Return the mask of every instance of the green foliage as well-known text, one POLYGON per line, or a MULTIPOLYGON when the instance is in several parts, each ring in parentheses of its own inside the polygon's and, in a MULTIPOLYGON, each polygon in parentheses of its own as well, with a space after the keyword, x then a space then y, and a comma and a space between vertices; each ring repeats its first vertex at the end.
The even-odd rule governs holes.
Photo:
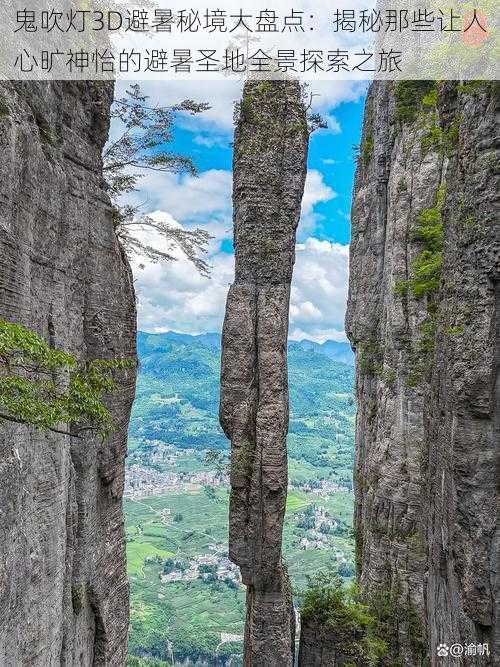
POLYGON ((422 151, 424 154, 430 151, 435 151, 443 155, 450 156, 457 144, 459 137, 460 117, 454 118, 447 129, 442 129, 437 113, 433 113, 429 118, 429 122, 424 124, 425 130, 421 141, 422 151))
POLYGON ((444 332, 445 334, 455 336, 463 334, 465 329, 463 325, 459 325, 455 326, 447 327, 444 332))
POLYGON ((136 656, 129 655, 127 659, 127 667, 171 667, 171 663, 161 660, 153 658, 144 658, 136 656))
POLYGON ((347 660, 352 659, 355 665, 379 665, 387 650, 387 645, 377 631, 377 620, 370 607, 363 601, 358 588, 354 584, 345 589, 341 577, 332 569, 321 571, 309 579, 308 586, 303 596, 301 615, 304 620, 312 620, 330 631, 338 644, 340 652, 346 656, 347 660))
POLYGON ((443 131, 440 126, 437 118, 435 118, 433 122, 428 125, 421 141, 422 151, 426 153, 432 150, 440 151, 443 141, 443 131))
POLYGON ((435 108, 437 104, 438 100, 438 90, 436 86, 430 88, 426 94, 421 98, 421 103, 424 108, 435 108))
POLYGON ((62 351, 50 348, 46 341, 35 333, 20 325, 10 323, 4 320, 0 320, 0 360, 5 364, 15 362, 17 358, 25 362, 51 370, 56 370, 61 367, 75 368, 77 364, 76 358, 72 355, 62 351))
POLYGON ((409 285, 415 297, 419 298, 432 293, 436 291, 439 285, 441 274, 443 259, 442 252, 424 249, 416 257, 412 265, 414 278, 409 285))
POLYGON ((392 666, 398 665, 399 655, 399 635, 400 631, 406 635, 413 650, 420 660, 424 658, 426 650, 421 619, 414 605, 410 600, 402 601, 396 591, 392 592, 380 588, 369 595, 370 607, 376 619, 377 634, 385 639, 388 645, 388 663, 392 666))
POLYGON ((395 292, 401 296, 410 292, 416 297, 431 296, 437 291, 441 279, 443 260, 443 253, 444 231, 442 220, 442 210, 445 194, 445 187, 441 185, 437 192, 435 205, 421 211, 417 218, 416 224, 412 230, 412 239, 421 242, 423 246, 413 261, 411 268, 411 279, 398 281, 395 286, 395 292))
POLYGON ((252 122, 253 118, 254 104, 255 99, 253 95, 252 95, 247 92, 245 92, 240 101, 235 104, 234 117, 236 123, 240 117, 244 122, 252 122))
POLYGON ((401 123, 410 123, 416 120, 417 116, 423 105, 428 106, 430 101, 435 98, 437 99, 437 95, 436 82, 423 80, 409 80, 407 81, 398 81, 395 85, 395 101, 396 99, 395 109, 396 119, 401 123))
POLYGON ((151 655, 162 659, 166 658, 166 639, 165 630, 170 620, 172 611, 170 605, 164 602, 161 606, 157 606, 151 614, 151 610, 143 606, 131 607, 130 620, 129 653, 134 654, 139 654, 144 651, 151 655))
POLYGON ((476 80, 470 80, 457 85, 457 91, 463 94, 475 96, 486 90, 489 86, 489 82, 485 81, 476 80))
POLYGON ((373 154, 374 148, 374 140, 373 135, 369 132, 364 138, 361 144, 360 149, 360 158, 364 164, 367 164, 370 160, 373 154))
POLYGON ((128 360, 97 360, 81 363, 73 355, 50 347, 42 337, 20 325, 0 320, 0 405, 4 411, 0 418, 60 432, 70 432, 61 430, 61 425, 68 424, 74 427, 73 434, 77 435, 79 429, 88 428, 95 429, 104 438, 113 428, 112 416, 102 400, 105 394, 114 390, 115 384, 111 374, 113 370, 127 367, 135 362, 128 360))
POLYGON ((444 156, 449 156, 455 148, 459 138, 459 132, 461 117, 457 116, 453 119, 447 128, 442 128, 439 114, 437 109, 438 95, 437 83, 422 97, 420 107, 416 107, 415 111, 412 115, 412 120, 420 118, 423 131, 421 142, 422 153, 425 154, 430 151, 435 151, 444 156))
POLYGON ((80 613, 83 606, 83 601, 86 591, 86 583, 81 583, 79 584, 74 584, 71 589, 72 603, 73 611, 76 616, 80 613))
POLYGON ((432 355, 434 351, 438 322, 436 298, 441 282, 443 262, 444 229, 442 219, 442 212, 446 191, 445 186, 440 186, 437 191, 435 205, 420 212, 412 232, 412 239, 421 243, 422 247, 412 263, 410 279, 398 281, 395 286, 395 293, 401 295, 411 294, 418 299, 426 297, 427 301, 427 316, 419 328, 419 337, 409 356, 409 366, 407 370, 407 384, 413 387, 417 386, 428 373, 432 366, 432 355))
POLYGON ((194 661, 207 656, 215 654, 219 641, 219 636, 216 632, 202 633, 195 634, 189 627, 183 627, 178 629, 173 636, 173 642, 176 654, 187 657, 194 661))
POLYGON ((434 206, 430 208, 422 210, 417 218, 417 222, 413 230, 413 239, 424 242, 429 249, 438 249, 442 248, 444 236, 442 221, 441 216, 446 190, 444 184, 438 188, 436 195, 436 202, 434 206))

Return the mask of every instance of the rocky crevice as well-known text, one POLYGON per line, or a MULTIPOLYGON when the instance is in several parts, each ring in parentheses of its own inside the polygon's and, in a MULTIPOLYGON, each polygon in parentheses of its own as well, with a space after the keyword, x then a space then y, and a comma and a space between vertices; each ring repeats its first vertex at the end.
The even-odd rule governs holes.
POLYGON ((295 238, 305 180, 308 134, 306 115, 298 83, 290 81, 248 81, 245 86, 238 114, 235 141, 233 200, 234 206, 234 240, 236 260, 235 282, 229 289, 223 330, 222 351, 220 422, 231 443, 231 490, 229 528, 229 551, 231 560, 239 566, 247 589, 247 613, 245 635, 245 666, 292 667, 294 654, 295 622, 289 580, 280 554, 287 489, 287 461, 286 438, 288 427, 287 343, 290 285, 295 255, 295 238))
MULTIPOLYGON (((6 83, 0 85, 0 173, 0 316, 29 328, 44 336, 51 344, 87 361, 96 358, 135 358, 135 301, 130 268, 114 234, 110 203, 103 184, 101 153, 108 134, 112 86, 99 82, 6 83)), ((118 389, 107 401, 118 429, 103 443, 88 432, 82 437, 70 437, 19 425, 0 423, 2 489, 0 493, 0 661, 1 665, 124 665, 127 659, 128 601, 122 497, 128 420, 134 393, 135 371, 125 370, 118 379, 118 389)))

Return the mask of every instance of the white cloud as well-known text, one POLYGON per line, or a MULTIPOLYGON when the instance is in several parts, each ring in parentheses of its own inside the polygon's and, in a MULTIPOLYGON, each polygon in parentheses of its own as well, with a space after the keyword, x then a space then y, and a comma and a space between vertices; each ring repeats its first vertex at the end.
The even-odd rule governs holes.
POLYGON ((228 135, 221 135, 206 133, 208 134, 198 134, 193 138, 193 142, 198 145, 205 147, 209 149, 216 147, 219 148, 226 148, 230 147, 231 139, 228 135))
POLYGON ((141 211, 145 213, 152 210, 168 211, 172 218, 190 226, 195 225, 200 225, 218 239, 230 238, 232 233, 231 225, 232 205, 231 199, 232 179, 232 172, 219 169, 211 169, 202 173, 197 177, 157 172, 148 172, 139 182, 140 191, 128 195, 127 201, 135 205, 141 205, 141 211))
MULTIPOLYGON (((138 296, 138 308, 139 328, 148 331, 174 330, 194 334, 209 331, 221 331, 227 292, 234 277, 234 255, 214 251, 209 260, 213 266, 210 280, 198 274, 190 262, 178 250, 173 253, 177 260, 171 263, 154 263, 148 260, 133 260, 133 268, 138 296)), ((290 337, 296 339, 307 338, 321 342, 327 339, 344 340, 343 325, 347 288, 348 264, 348 247, 310 237, 303 243, 297 245, 297 255, 291 294, 290 321, 290 337)), ((141 239, 151 243, 163 243, 154 230, 141 230, 141 239)), ((152 215, 157 219, 165 218, 172 224, 179 224, 164 212, 156 212, 152 215)))
MULTIPOLYGON (((157 332, 171 329, 195 334, 203 332, 220 330, 228 286, 232 282, 234 273, 234 256, 219 252, 212 253, 208 260, 212 266, 212 275, 210 279, 201 276, 178 248, 172 250, 165 241, 156 231, 149 228, 141 228, 139 232, 141 240, 161 249, 168 249, 177 260, 170 262, 155 262, 142 258, 133 258, 132 263, 138 299, 138 317, 140 329, 157 332)), ((163 219, 176 226, 182 226, 167 213, 158 210, 150 216, 157 220, 163 219)))
POLYGON ((298 340, 306 338, 320 342, 328 339, 345 340, 344 321, 347 296, 349 246, 323 241, 310 237, 296 248, 297 253, 291 295, 290 318, 290 338, 298 340))
POLYGON ((309 215, 312 211, 315 205, 320 202, 325 202, 337 197, 337 193, 329 186, 325 183, 323 174, 317 170, 312 169, 307 171, 304 193, 302 201, 302 211, 303 215, 309 215))
POLYGON ((320 217, 313 209, 318 203, 330 201, 338 196, 336 192, 331 187, 325 183, 323 175, 319 170, 308 170, 306 177, 304 193, 302 201, 301 216, 299 231, 299 237, 311 232, 320 217))
POLYGON ((310 91, 313 96, 313 103, 312 107, 314 111, 328 115, 330 111, 345 102, 354 102, 359 100, 366 92, 369 83, 365 81, 359 81, 339 80, 337 81, 315 81, 310 83, 310 91))
MULTIPOLYGON (((232 172, 224 170, 207 170, 196 177, 156 172, 148 172, 140 181, 140 191, 127 195, 127 201, 135 205, 142 205, 141 211, 158 210, 168 211, 172 218, 189 225, 201 225, 219 240, 231 238, 232 230, 232 172)), ((330 201, 339 195, 326 183, 321 172, 313 169, 307 172, 301 211, 301 217, 299 229, 299 238, 313 231, 316 223, 321 217, 314 209, 317 204, 330 201)))
POLYGON ((336 118, 332 115, 327 115, 324 119, 326 122, 328 126, 327 131, 332 134, 340 134, 342 131, 340 124, 336 118))

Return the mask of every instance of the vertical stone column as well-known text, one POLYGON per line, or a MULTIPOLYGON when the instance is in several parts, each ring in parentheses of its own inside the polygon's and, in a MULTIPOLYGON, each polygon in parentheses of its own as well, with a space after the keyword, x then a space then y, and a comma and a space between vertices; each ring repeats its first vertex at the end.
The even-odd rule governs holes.
POLYGON ((247 589, 247 613, 245 637, 245 666, 287 667, 293 664, 295 626, 290 586, 281 555, 282 531, 287 491, 287 457, 286 440, 288 424, 287 339, 290 289, 295 253, 295 238, 305 180, 308 137, 306 114, 298 81, 248 81, 245 86, 236 127, 233 188, 236 267, 235 281, 229 290, 223 331, 220 418, 221 424, 231 443, 231 493, 229 527, 229 553, 231 560, 239 566, 247 589))

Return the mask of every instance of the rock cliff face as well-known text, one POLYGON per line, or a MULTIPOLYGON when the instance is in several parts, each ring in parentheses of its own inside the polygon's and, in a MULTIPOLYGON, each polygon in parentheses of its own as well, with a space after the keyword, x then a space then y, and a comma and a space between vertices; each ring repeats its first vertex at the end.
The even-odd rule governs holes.
POLYGON ((247 587, 247 614, 245 638, 245 666, 250 667, 290 667, 293 663, 295 624, 290 587, 286 571, 281 560, 281 542, 287 490, 287 463, 288 395, 286 358, 290 288, 295 252, 295 239, 305 179, 308 136, 306 116, 298 84, 290 81, 261 82, 251 81, 245 85, 235 137, 234 178, 234 236, 236 259, 236 276, 228 295, 223 332, 220 420, 227 437, 231 439, 231 483, 229 551, 231 560, 240 566, 243 580, 247 587))
MULTIPOLYGON (((112 87, 94 82, 2 83, 0 89, 0 317, 20 323, 43 335, 51 344, 85 359, 135 356, 135 300, 129 267, 114 235, 109 199, 103 189, 101 153, 108 131, 112 87)), ((104 444, 89 434, 79 439, 0 421, 0 664, 7 666, 124 665, 126 661, 128 602, 122 503, 127 424, 134 391, 135 372, 126 371, 109 403, 118 428, 104 444)))
MULTIPOLYGON (((488 643, 491 652, 496 619, 495 600, 498 595, 497 459, 498 435, 498 356, 499 232, 495 211, 499 189, 495 171, 498 160, 495 132, 496 95, 489 83, 398 82, 373 84, 368 93, 353 201, 350 287, 347 320, 347 333, 356 350, 358 407, 355 469, 357 566, 363 590, 373 599, 384 601, 388 621, 391 665, 437 664, 438 643, 488 643)), ((488 658, 469 656, 455 660, 453 664, 488 664, 488 658)))

